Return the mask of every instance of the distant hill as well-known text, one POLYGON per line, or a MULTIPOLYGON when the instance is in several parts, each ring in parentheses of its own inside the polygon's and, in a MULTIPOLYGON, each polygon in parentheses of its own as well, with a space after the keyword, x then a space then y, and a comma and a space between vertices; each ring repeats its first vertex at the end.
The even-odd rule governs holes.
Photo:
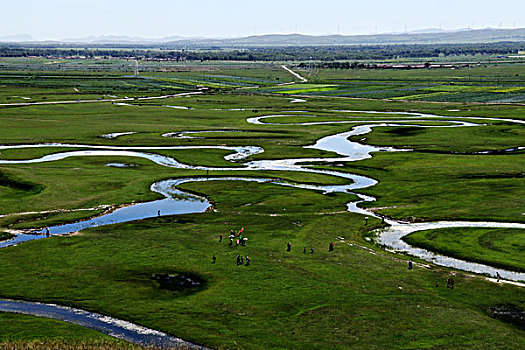
POLYGON ((0 42, 21 42, 34 41, 33 37, 29 36, 31 35, 24 34, 20 34, 18 35, 14 35, 0 36, 0 42))
POLYGON ((174 36, 157 39, 154 39, 138 37, 122 36, 109 35, 107 36, 92 36, 81 38, 68 38, 60 40, 60 42, 69 43, 79 43, 102 44, 144 44, 161 43, 177 41, 184 40, 199 40, 203 38, 190 38, 178 36, 174 36))
POLYGON ((82 44, 110 46, 111 45, 131 47, 135 45, 143 47, 157 47, 161 45, 165 48, 232 48, 255 47, 284 46, 319 46, 352 45, 433 44, 489 43, 506 41, 511 42, 525 42, 525 28, 515 29, 497 29, 491 28, 472 30, 467 29, 445 30, 430 28, 404 33, 392 33, 369 35, 333 35, 317 36, 298 34, 279 34, 259 35, 236 38, 189 38, 178 36, 173 36, 156 39, 151 39, 138 37, 109 35, 105 36, 93 36, 82 38, 70 38, 57 41, 36 42, 30 35, 13 35, 0 37, 0 42, 19 43, 29 42, 37 44, 82 44))
POLYGON ((186 45, 190 46, 194 45, 199 46, 224 46, 228 47, 235 46, 307 46, 330 45, 357 45, 380 44, 422 44, 467 43, 491 42, 506 41, 525 41, 525 28, 517 29, 489 29, 449 31, 445 31, 416 33, 388 34, 366 35, 353 35, 351 36, 341 35, 314 36, 298 34, 277 34, 243 37, 244 38, 222 39, 208 39, 196 41, 190 40, 180 40, 169 43, 174 46, 186 45))

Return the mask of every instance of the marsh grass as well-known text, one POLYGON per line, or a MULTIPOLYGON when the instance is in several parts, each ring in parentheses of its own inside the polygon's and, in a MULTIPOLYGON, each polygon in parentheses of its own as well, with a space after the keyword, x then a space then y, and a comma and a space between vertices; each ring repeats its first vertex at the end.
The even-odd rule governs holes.
MULTIPOLYGON (((0 342, 0 350, 44 350, 42 349, 50 350, 86 350, 144 350, 146 349, 157 350, 160 348, 148 347, 147 348, 127 343, 122 341, 108 340, 103 341, 99 340, 90 341, 58 340, 46 340, 44 341, 37 340, 33 341, 10 341, 0 342)), ((173 349, 187 349, 183 347, 173 349)))
MULTIPOLYGON (((199 344, 230 349, 311 348, 406 348, 477 349, 520 348, 525 340, 524 331, 490 317, 487 310, 505 301, 524 308, 523 291, 513 286, 489 283, 482 278, 458 272, 454 291, 444 287, 450 270, 441 267, 407 269, 403 256, 393 256, 364 239, 368 234, 362 216, 346 212, 346 203, 356 199, 356 195, 340 193, 325 195, 319 192, 278 186, 270 183, 248 183, 237 181, 186 183, 180 188, 208 197, 215 209, 202 214, 162 217, 89 229, 79 235, 41 240, 0 250, 0 296, 73 306, 137 323, 199 344), (206 282, 205 287, 187 294, 163 289, 150 276, 161 273, 198 275, 206 282), (218 243, 218 236, 243 227, 249 240, 246 247, 228 246, 227 242, 218 243), (250 267, 235 265, 236 253, 252 257, 250 267), (304 247, 315 248, 315 254, 301 253, 304 247), (331 241, 336 243, 334 252, 327 251, 331 241), (292 252, 286 252, 286 242, 292 242, 292 252)), ((108 104, 39 106, 0 109, 0 144, 60 142, 114 145, 217 145, 217 139, 187 140, 160 137, 161 133, 190 130, 237 129, 252 131, 219 141, 221 145, 260 145, 266 152, 251 159, 278 159, 298 157, 337 156, 331 153, 301 148, 324 136, 349 130, 349 125, 294 126, 246 124, 246 117, 298 108, 285 97, 243 93, 212 94, 153 102, 145 106, 119 106, 108 104), (104 133, 134 131, 139 133, 108 141, 99 137, 104 133), (192 106, 192 110, 177 110, 161 107, 165 103, 192 106), (248 111, 227 111, 241 106, 248 111)), ((496 176, 523 172, 523 154, 489 156, 404 152, 375 154, 373 158, 338 166, 312 165, 376 178, 378 185, 359 191, 378 197, 377 202, 366 204, 391 217, 421 220, 453 219, 523 221, 524 178, 496 176)), ((45 210, 87 208, 103 204, 119 205, 161 198, 149 190, 152 182, 172 178, 206 176, 206 171, 165 168, 140 158, 131 160, 137 167, 120 169, 105 167, 108 162, 131 162, 126 157, 80 157, 42 164, 1 165, 1 171, 14 181, 43 187, 41 193, 1 186, 0 203, 3 213, 45 210)), ((524 139, 520 128, 499 126, 468 129, 471 133, 449 128, 406 133, 384 129, 367 135, 371 143, 463 152, 512 146, 524 139)), ((320 112, 337 121, 341 113, 324 111, 337 109, 428 112, 447 115, 447 109, 462 109, 455 115, 523 118, 523 110, 515 106, 444 105, 309 97, 299 108, 320 112)), ((63 324, 45 322, 31 327, 18 323, 23 317, 15 314, 8 322, 0 322, 0 334, 10 334, 9 346, 22 348, 33 341, 69 349, 68 342, 88 345, 97 336, 80 327, 69 329, 66 341, 55 338, 64 333, 63 324)), ((271 171, 257 172, 234 169, 228 171, 210 172, 209 176, 252 176, 306 183, 341 184, 348 180, 316 174, 271 171)), ((169 151, 169 155, 194 165, 224 165, 224 151, 169 151)), ((29 227, 80 219, 93 213, 76 212, 28 217, 19 226, 29 227)), ((42 154, 25 150, 7 156, 30 157, 42 154)), ((22 94, 24 87, 12 87, 13 95, 22 94)), ((369 226, 374 228, 380 221, 370 218, 369 226)), ((10 219, 0 224, 17 224, 10 219)))

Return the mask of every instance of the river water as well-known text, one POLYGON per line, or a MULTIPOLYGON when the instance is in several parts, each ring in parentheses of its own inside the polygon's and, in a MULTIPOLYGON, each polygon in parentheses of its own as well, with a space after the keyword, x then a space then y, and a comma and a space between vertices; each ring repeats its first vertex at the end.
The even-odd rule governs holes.
MULTIPOLYGON (((264 171, 285 171, 306 172, 334 176, 346 179, 351 182, 344 185, 319 185, 292 183, 267 179, 243 178, 193 178, 168 180, 153 184, 150 190, 163 194, 166 199, 130 205, 91 219, 65 225, 48 227, 50 234, 55 235, 73 233, 87 228, 160 216, 205 212, 211 204, 204 198, 180 191, 175 187, 184 182, 217 180, 228 181, 246 181, 269 182, 278 185, 320 191, 324 193, 336 192, 355 193, 361 200, 348 203, 346 210, 364 215, 378 217, 372 212, 359 207, 359 203, 367 201, 376 201, 374 197, 356 193, 354 191, 376 185, 377 181, 369 177, 331 170, 316 169, 307 167, 308 163, 335 163, 356 161, 370 158, 374 152, 408 152, 412 150, 372 146, 348 140, 353 136, 366 135, 375 127, 388 126, 406 126, 426 128, 470 127, 479 126, 479 122, 492 121, 501 121, 525 124, 522 120, 479 117, 451 117, 409 112, 388 112, 344 110, 339 113, 361 113, 365 115, 376 114, 382 118, 387 114, 392 120, 366 119, 353 117, 345 120, 329 121, 318 120, 300 123, 274 123, 267 120, 283 117, 297 117, 319 119, 324 117, 315 115, 295 114, 279 114, 254 117, 246 119, 248 123, 260 125, 299 125, 304 126, 330 124, 358 124, 349 131, 326 136, 305 147, 337 153, 338 157, 260 160, 243 163, 243 168, 216 168, 183 164, 171 157, 151 153, 157 150, 208 149, 221 149, 233 152, 224 157, 227 161, 237 162, 265 151, 261 147, 251 146, 161 146, 145 147, 103 146, 59 143, 1 146, 0 149, 43 148, 77 148, 81 150, 55 153, 38 158, 25 160, 0 160, 0 164, 26 164, 56 161, 70 157, 87 156, 119 156, 144 158, 163 166, 182 169, 225 171, 239 170, 264 171), (430 121, 439 121, 441 125, 416 124, 430 121)), ((422 224, 403 223, 392 219, 386 218, 391 227, 378 233, 377 241, 391 249, 406 252, 439 265, 451 267, 473 272, 494 275, 498 271, 504 278, 521 281, 525 280, 525 274, 502 270, 479 264, 450 258, 411 246, 401 240, 403 236, 417 230, 422 224)), ((20 234, 12 240, 0 242, 0 247, 14 245, 26 241, 45 237, 45 229, 35 231, 40 235, 20 234)), ((162 134, 168 137, 178 137, 189 134, 198 134, 199 130, 162 134)), ((439 222, 439 228, 457 227, 455 222, 439 222)), ((487 227, 506 227, 507 223, 481 223, 487 227)), ((477 222, 463 222, 463 227, 479 227, 477 222)), ((206 130, 201 133, 224 132, 224 130, 206 130)), ((308 111, 290 111, 290 113, 308 113, 308 111)), ((523 224, 515 224, 515 228, 523 228, 523 224)))
MULTIPOLYGON (((319 191, 323 193, 339 192, 356 194, 360 199, 347 204, 348 211, 374 217, 380 217, 375 213, 359 207, 359 203, 375 201, 375 198, 354 192, 377 184, 377 180, 364 176, 332 170, 309 168, 307 164, 351 162, 370 158, 374 152, 409 152, 409 149, 398 149, 391 147, 377 147, 350 141, 350 137, 368 134, 374 127, 383 126, 440 127, 472 127, 488 121, 501 121, 525 124, 519 120, 478 117, 450 117, 416 113, 363 111, 337 111, 353 113, 388 115, 392 119, 386 120, 356 118, 334 121, 313 121, 301 123, 271 123, 265 121, 274 118, 295 116, 291 114, 260 116, 247 119, 248 123, 262 125, 287 125, 358 124, 349 131, 323 137, 307 147, 336 153, 337 157, 258 160, 243 163, 243 167, 230 167, 216 168, 183 164, 171 157, 155 154, 154 150, 219 149, 231 151, 224 159, 233 162, 239 162, 253 155, 264 153, 264 148, 253 146, 230 147, 226 146, 196 146, 124 147, 53 143, 7 146, 0 146, 0 149, 47 148, 54 150, 61 148, 78 148, 79 150, 54 153, 39 158, 24 160, 0 160, 0 164, 30 164, 55 161, 71 157, 88 156, 119 156, 144 158, 163 166, 172 168, 216 171, 289 171, 322 174, 347 179, 349 183, 341 185, 323 185, 292 183, 278 179, 249 177, 205 177, 173 179, 158 182, 151 185, 152 191, 162 194, 165 198, 160 200, 129 205, 87 220, 48 228, 51 235, 62 235, 93 227, 160 216, 205 212, 211 205, 207 199, 178 189, 178 185, 189 182, 210 181, 247 181, 319 191), (438 121, 441 125, 424 125, 430 121, 438 121)), ((134 343, 167 347, 177 343, 193 348, 200 347, 162 333, 105 316, 55 305, 6 300, 0 300, 0 311, 25 313, 39 316, 59 319, 89 327, 134 343)), ((488 222, 453 222, 405 223, 388 218, 384 218, 389 227, 378 231, 377 241, 389 249, 406 252, 436 264, 473 272, 494 275, 498 272, 506 279, 517 281, 525 281, 525 274, 500 269, 447 257, 408 245, 400 238, 415 231, 451 227, 500 227, 525 228, 525 224, 488 222)), ((46 237, 44 229, 39 229, 33 234, 19 234, 13 239, 0 242, 0 247, 12 246, 23 242, 46 237)), ((200 131, 186 131, 163 134, 167 137, 187 137, 200 131)), ((300 114, 296 116, 318 119, 322 116, 300 114)), ((131 134, 131 132, 107 134, 114 137, 131 134)), ((210 129, 202 132, 216 132, 210 129)), ((294 111, 304 113, 308 111, 294 111)))

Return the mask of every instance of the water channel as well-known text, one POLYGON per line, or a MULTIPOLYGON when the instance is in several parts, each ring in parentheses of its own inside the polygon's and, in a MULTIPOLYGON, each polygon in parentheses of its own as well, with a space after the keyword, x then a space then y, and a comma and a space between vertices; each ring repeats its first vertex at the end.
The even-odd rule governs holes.
MULTIPOLYGON (((376 200, 375 198, 354 192, 377 184, 376 180, 368 177, 332 170, 309 168, 307 164, 350 162, 370 158, 374 152, 408 152, 412 150, 372 146, 348 140, 353 136, 364 135, 379 126, 405 126, 426 128, 433 127, 474 127, 490 121, 501 121, 524 124, 521 120, 480 117, 449 117, 417 113, 361 111, 336 111, 354 113, 388 115, 388 120, 369 119, 361 120, 353 119, 332 121, 317 121, 323 116, 309 115, 278 114, 248 118, 247 123, 262 125, 289 125, 356 124, 350 131, 339 133, 321 138, 315 144, 304 147, 337 153, 337 157, 321 158, 305 158, 250 161, 243 163, 243 167, 229 167, 217 168, 183 164, 171 157, 155 154, 154 150, 219 149, 231 151, 224 159, 233 162, 239 162, 255 154, 260 154, 265 151, 260 147, 250 146, 233 147, 227 146, 175 146, 141 147, 106 146, 55 143, 7 146, 0 146, 0 149, 45 148, 78 148, 78 150, 49 154, 39 158, 24 160, 0 160, 0 164, 28 164, 55 161, 71 157, 86 156, 115 156, 144 158, 163 166, 172 168, 217 171, 284 171, 305 172, 334 176, 350 180, 346 185, 319 185, 295 183, 269 178, 243 177, 208 177, 173 179, 151 184, 152 191, 162 194, 165 198, 160 200, 130 205, 87 220, 48 228, 51 235, 61 235, 79 231, 87 228, 160 216, 205 212, 211 205, 206 198, 183 192, 176 187, 183 183, 203 181, 249 181, 319 191, 323 193, 340 192, 356 194, 360 199, 347 204, 347 211, 375 217, 380 217, 371 211, 359 207, 359 203, 376 200), (274 123, 266 121, 277 117, 293 117, 314 118, 315 121, 300 123, 274 123), (430 121, 441 125, 424 125, 430 121)), ((405 235, 421 230, 454 227, 500 227, 525 228, 525 223, 469 222, 405 223, 389 218, 384 218, 389 227, 378 232, 377 242, 392 250, 406 252, 435 264, 477 273, 495 275, 498 271, 503 278, 515 281, 525 281, 525 273, 507 271, 480 264, 455 259, 410 246, 401 239, 405 235)), ((57 318, 49 309, 51 305, 2 300, 0 304, 0 311, 21 312, 26 309, 28 314, 57 318), (34 311, 41 305, 41 311, 34 311)), ((46 237, 44 228, 30 234, 19 234, 14 238, 0 243, 0 247, 11 246, 27 241, 46 237)), ((169 132, 164 137, 194 137, 200 133, 225 132, 224 130, 169 132)), ((84 325, 75 315, 86 311, 77 310, 62 319, 66 321, 84 325)), ((136 342, 159 345, 141 336, 139 331, 136 342)), ((131 134, 131 132, 108 134, 114 137, 131 134)), ((99 321, 106 317, 99 315, 91 317, 99 321)), ((87 327, 101 330, 88 323, 87 327)), ((102 331, 108 334, 113 331, 102 331)), ((308 111, 294 111, 304 113, 308 111)))

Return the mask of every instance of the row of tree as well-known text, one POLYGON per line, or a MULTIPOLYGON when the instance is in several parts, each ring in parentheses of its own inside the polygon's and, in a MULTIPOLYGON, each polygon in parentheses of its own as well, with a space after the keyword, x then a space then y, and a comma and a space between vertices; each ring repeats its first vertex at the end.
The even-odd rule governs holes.
POLYGON ((202 61, 306 61, 310 60, 323 61, 358 60, 370 59, 375 60, 384 60, 400 58, 428 58, 444 56, 481 55, 503 55, 516 54, 525 48, 525 43, 515 42, 500 42, 496 43, 454 44, 414 45, 382 45, 330 46, 272 47, 241 49, 174 50, 140 48, 90 47, 83 48, 49 47, 42 46, 34 47, 22 44, 10 44, 0 45, 0 57, 49 57, 72 58, 78 57, 93 58, 109 58, 149 60, 170 60, 179 61, 183 60, 202 61))

